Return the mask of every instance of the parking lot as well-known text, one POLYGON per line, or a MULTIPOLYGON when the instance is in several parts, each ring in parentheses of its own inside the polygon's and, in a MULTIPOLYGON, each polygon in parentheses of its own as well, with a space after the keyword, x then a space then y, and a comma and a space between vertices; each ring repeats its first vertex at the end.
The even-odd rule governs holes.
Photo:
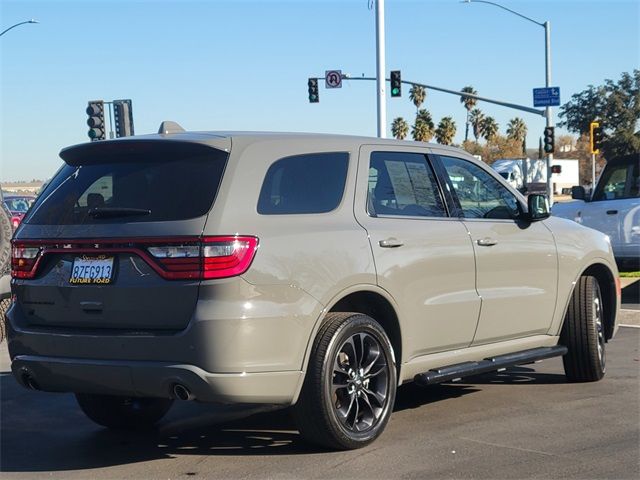
POLYGON ((186 403, 176 404, 155 433, 121 434, 99 429, 79 412, 72 395, 36 393, 19 387, 11 375, 5 342, 0 346, 1 416, 1 467, 4 478, 171 478, 566 478, 637 478, 639 473, 640 443, 639 355, 640 329, 623 327, 614 341, 608 344, 606 378, 601 382, 585 384, 566 384, 560 358, 495 374, 471 378, 462 383, 441 385, 423 389, 410 385, 401 387, 389 426, 380 439, 365 449, 347 452, 325 452, 303 445, 286 411, 255 414, 233 408, 186 403))

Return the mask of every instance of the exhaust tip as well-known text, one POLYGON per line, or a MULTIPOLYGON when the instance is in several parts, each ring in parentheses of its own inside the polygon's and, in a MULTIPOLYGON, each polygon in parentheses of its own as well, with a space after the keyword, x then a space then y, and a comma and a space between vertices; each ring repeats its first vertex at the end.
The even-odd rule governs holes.
POLYGON ((22 382, 26 388, 33 390, 39 390, 40 388, 38 384, 33 376, 29 371, 25 370, 21 373, 21 378, 22 382))
POLYGON ((195 397, 187 387, 181 384, 175 384, 173 387, 173 396, 178 399, 184 401, 190 401, 195 399, 195 397))

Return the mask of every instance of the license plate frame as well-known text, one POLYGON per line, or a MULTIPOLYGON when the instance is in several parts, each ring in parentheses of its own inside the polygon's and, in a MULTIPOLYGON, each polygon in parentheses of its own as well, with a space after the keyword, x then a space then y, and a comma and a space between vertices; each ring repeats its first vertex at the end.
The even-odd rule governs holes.
POLYGON ((106 255, 93 256, 87 255, 83 255, 74 258, 71 269, 69 280, 70 285, 107 285, 112 283, 114 275, 114 257, 106 255))

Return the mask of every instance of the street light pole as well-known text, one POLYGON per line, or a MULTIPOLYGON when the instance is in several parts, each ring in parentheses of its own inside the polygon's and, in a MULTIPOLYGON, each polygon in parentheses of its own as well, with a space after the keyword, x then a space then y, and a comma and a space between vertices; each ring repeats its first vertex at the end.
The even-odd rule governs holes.
POLYGON ((36 20, 33 19, 29 20, 17 23, 9 27, 0 33, 0 36, 4 35, 6 33, 10 30, 18 26, 25 24, 31 24, 40 23, 36 20))
POLYGON ((376 46, 377 86, 377 136, 380 138, 386 138, 386 101, 385 90, 386 86, 385 65, 385 40, 384 17, 384 0, 376 0, 376 46))
MULTIPOLYGON (((494 6, 520 17, 545 29, 545 87, 549 88, 551 84, 551 55, 550 22, 546 21, 542 23, 497 3, 484 0, 464 0, 460 3, 482 3, 494 6)), ((553 186, 551 176, 551 166, 553 159, 553 153, 548 153, 546 165, 547 173, 547 191, 550 205, 553 205, 553 186)), ((547 106, 545 109, 546 127, 554 127, 553 114, 551 107, 547 106)))

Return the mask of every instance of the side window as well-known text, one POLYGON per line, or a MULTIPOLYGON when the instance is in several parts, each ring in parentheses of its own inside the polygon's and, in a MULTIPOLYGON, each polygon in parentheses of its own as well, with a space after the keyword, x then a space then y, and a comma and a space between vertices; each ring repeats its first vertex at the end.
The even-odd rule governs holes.
POLYGON ((261 189, 258 204, 258 213, 266 215, 324 213, 334 210, 339 204, 343 196, 348 166, 349 154, 345 152, 319 153, 292 156, 281 159, 272 164, 268 170, 261 189))
POLYGON ((639 167, 637 163, 635 164, 621 164, 606 168, 602 178, 599 182, 593 198, 594 201, 630 198, 636 198, 640 196, 640 178, 638 174, 639 167))
POLYGON ((441 160, 448 175, 459 201, 465 218, 515 219, 519 214, 519 210, 517 198, 488 173, 481 168, 468 161, 452 157, 440 156, 441 160))
POLYGON ((443 201, 439 190, 435 176, 424 155, 415 153, 389 152, 373 152, 371 156, 369 174, 369 205, 370 213, 385 215, 395 215, 437 217, 443 217, 447 216, 443 201))

